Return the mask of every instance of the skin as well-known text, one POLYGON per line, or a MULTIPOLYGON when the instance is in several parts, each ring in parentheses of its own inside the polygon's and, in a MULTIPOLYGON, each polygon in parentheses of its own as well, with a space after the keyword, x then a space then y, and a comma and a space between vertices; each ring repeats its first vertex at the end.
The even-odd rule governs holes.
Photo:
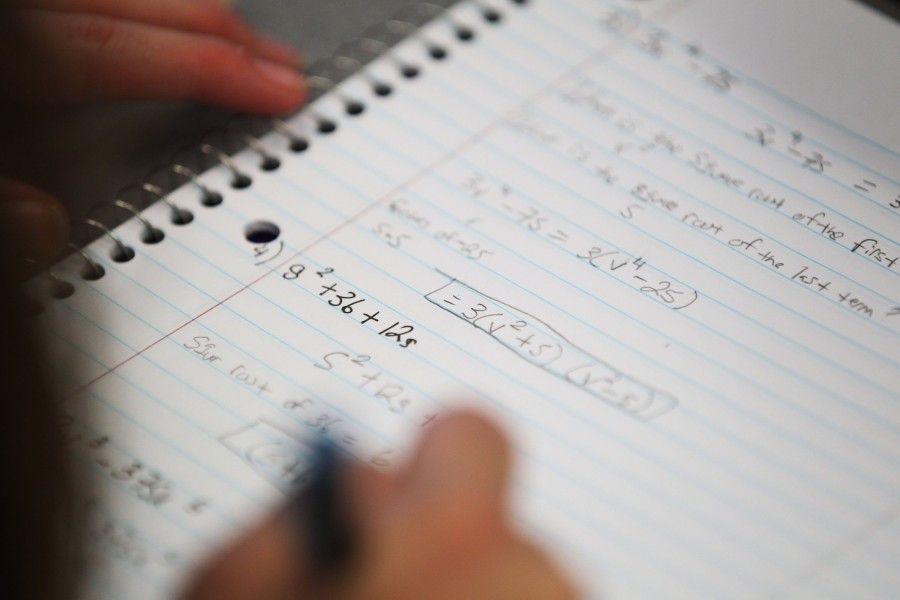
POLYGON ((14 6, 23 31, 39 43, 35 51, 37 68, 54 77, 30 77, 21 91, 23 100, 41 104, 109 100, 197 100, 240 111, 264 114, 285 113, 299 105, 304 95, 304 85, 298 70, 299 58, 290 48, 261 36, 244 25, 221 4, 213 0, 30 0, 14 6))
MULTIPOLYGON (((344 572, 328 577, 309 568, 296 517, 289 509, 279 511, 213 559, 186 588, 185 600, 210 600, 322 598, 376 600, 475 598, 483 599, 560 600, 576 597, 556 567, 509 523, 505 502, 510 454, 509 444, 497 428, 481 416, 464 412, 435 423, 421 440, 408 465, 391 474, 351 467, 343 478, 347 513, 359 536, 357 556, 344 572)), ((34 114, 60 105, 111 100, 193 100, 245 112, 275 115, 295 109, 304 99, 306 89, 298 70, 301 62, 293 50, 250 29, 216 0, 16 0, 0 4, 0 80, 7 84, 0 102, 8 110, 34 114)), ((0 236, 8 243, 4 266, 23 255, 49 264, 65 250, 70 226, 64 209, 54 197, 36 187, 0 176, 0 236)), ((34 563, 49 552, 37 548, 25 564, 34 563)), ((38 597, 57 597, 49 591, 38 597)), ((25 481, 22 489, 36 486, 25 481)))
POLYGON ((242 598, 368 600, 448 600, 461 598, 535 600, 565 600, 577 597, 558 569, 508 522, 505 500, 509 473, 510 446, 496 426, 478 414, 463 412, 437 422, 421 441, 410 462, 398 472, 386 474, 360 469, 347 473, 344 497, 350 501, 346 511, 358 534, 358 555, 345 572, 330 578, 311 571, 300 557, 306 552, 295 533, 299 527, 288 509, 273 517, 214 560, 187 591, 185 600, 237 600, 242 598))
MULTIPOLYGON (((217 0, 16 0, 1 6, 0 81, 6 82, 0 100, 8 110, 31 113, 39 119, 41 111, 78 103, 123 100, 193 100, 256 114, 282 114, 298 107, 305 97, 305 85, 298 69, 301 60, 290 47, 266 38, 246 26, 217 0)), ((21 253, 45 264, 61 254, 68 238, 69 223, 64 208, 50 195, 33 186, 0 176, 0 225, 16 242, 21 253)))

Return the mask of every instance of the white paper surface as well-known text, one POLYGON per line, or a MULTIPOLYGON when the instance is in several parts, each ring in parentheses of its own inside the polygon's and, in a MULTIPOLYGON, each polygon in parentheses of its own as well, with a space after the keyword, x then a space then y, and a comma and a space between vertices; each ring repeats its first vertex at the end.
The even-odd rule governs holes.
MULTIPOLYGON (((559 557, 588 598, 892 598, 899 585, 900 434, 900 216, 898 26, 852 3, 836 0, 658 0, 638 1, 536 0, 522 7, 497 0, 503 23, 487 25, 472 2, 456 5, 452 18, 475 27, 475 42, 456 41, 449 20, 439 19, 366 72, 397 87, 389 98, 375 98, 364 76, 347 81, 341 94, 366 101, 366 113, 349 118, 335 94, 316 103, 315 112, 340 124, 331 136, 317 134, 309 111, 288 122, 313 143, 307 152, 293 155, 277 133, 262 141, 284 164, 275 172, 259 171, 259 156, 247 150, 235 158, 254 181, 247 190, 232 190, 225 168, 206 172, 201 180, 226 198, 219 208, 200 207, 197 187, 185 186, 170 197, 197 215, 189 226, 170 226, 165 204, 145 211, 167 234, 162 244, 141 244, 139 223, 129 221, 116 232, 138 253, 128 264, 107 259, 113 243, 103 238, 87 249, 107 268, 104 279, 78 283, 74 297, 48 303, 49 363, 58 370, 74 454, 99 482, 91 511, 96 566, 86 597, 170 597, 197 563, 303 482, 308 440, 323 434, 354 458, 380 467, 400 461, 416 433, 461 402, 487 410, 511 431, 520 457, 514 488, 515 519, 559 557), (258 247, 243 238, 247 224, 261 219, 281 228, 278 241, 258 247), (397 58, 422 66, 421 77, 407 81, 397 74, 397 58), (442 63, 427 58, 425 39, 448 47, 442 63)), ((81 264, 75 256, 56 270, 76 282, 81 264)))

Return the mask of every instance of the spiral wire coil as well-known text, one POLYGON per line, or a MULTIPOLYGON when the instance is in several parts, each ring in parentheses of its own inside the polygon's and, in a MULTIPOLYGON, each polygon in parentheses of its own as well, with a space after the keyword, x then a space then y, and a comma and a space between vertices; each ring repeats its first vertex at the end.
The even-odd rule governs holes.
MULTIPOLYGON (((360 37, 339 47, 335 54, 306 68, 305 79, 309 90, 308 103, 297 113, 308 116, 315 124, 315 132, 322 136, 334 133, 339 127, 337 120, 320 113, 311 104, 322 95, 331 94, 340 101, 348 118, 365 113, 368 101, 350 95, 339 88, 340 82, 352 76, 362 76, 375 97, 389 97, 397 86, 373 74, 367 69, 368 63, 377 58, 389 61, 402 79, 411 80, 421 76, 423 67, 395 53, 395 45, 406 38, 420 41, 427 54, 426 60, 443 61, 450 55, 448 48, 428 35, 422 26, 429 21, 443 19, 452 27, 455 38, 462 44, 476 39, 476 28, 450 15, 445 7, 430 3, 416 3, 403 8, 386 21, 367 28, 360 37)), ((171 223, 176 226, 186 226, 196 218, 192 211, 173 202, 162 186, 147 181, 128 187, 137 189, 140 199, 137 203, 117 197, 110 202, 98 202, 90 212, 91 216, 80 220, 82 231, 95 231, 94 237, 106 237, 114 244, 108 258, 117 263, 127 263, 138 254, 115 230, 122 222, 116 219, 119 214, 139 221, 142 229, 139 240, 146 245, 162 243, 165 238, 164 229, 144 216, 148 196, 169 206, 171 223), (93 214, 111 209, 111 219, 102 218, 93 214)), ((279 169, 283 161, 262 145, 261 136, 271 132, 285 139, 287 150, 296 154, 307 151, 313 142, 309 136, 294 130, 285 118, 262 119, 240 115, 232 118, 225 129, 224 137, 238 140, 242 149, 248 149, 259 156, 261 172, 279 169)), ((225 201, 225 194, 209 187, 202 179, 203 169, 192 168, 183 160, 174 160, 170 165, 154 170, 166 174, 169 190, 188 184, 198 190, 200 206, 212 209, 225 201)), ((205 167, 220 165, 230 173, 232 189, 244 189, 253 185, 253 176, 242 169, 222 145, 204 140, 199 146, 199 156, 212 162, 205 167)), ((530 0, 470 0, 488 25, 498 25, 503 19, 505 10, 527 5, 530 0)), ((101 261, 86 246, 70 242, 67 248, 81 259, 80 277, 85 281, 97 281, 105 276, 106 270, 101 261)), ((45 269, 41 276, 50 282, 49 295, 56 299, 66 298, 75 293, 75 286, 50 269, 45 269)))

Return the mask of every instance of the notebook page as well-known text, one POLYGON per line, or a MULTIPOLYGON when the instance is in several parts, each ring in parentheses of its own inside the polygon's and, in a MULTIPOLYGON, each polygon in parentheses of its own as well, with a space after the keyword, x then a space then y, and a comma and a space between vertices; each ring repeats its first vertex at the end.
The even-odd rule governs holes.
MULTIPOLYGON (((324 436, 354 459, 382 469, 402 461, 416 435, 453 407, 471 404, 495 416, 511 433, 519 459, 513 490, 514 520, 556 555, 588 598, 889 598, 897 585, 900 429, 896 346, 900 334, 898 128, 893 99, 900 90, 897 72, 879 66, 898 51, 897 26, 847 1, 699 0, 536 0, 521 6, 500 1, 502 24, 486 25, 473 2, 452 9, 452 20, 473 26, 477 39, 460 44, 449 20, 437 20, 366 71, 397 88, 389 98, 372 98, 369 79, 357 76, 287 125, 313 142, 308 151, 293 155, 277 132, 262 140, 283 166, 265 173, 249 149, 234 158, 254 183, 235 191, 227 168, 213 169, 200 179, 225 198, 218 208, 200 207, 196 186, 180 188, 170 198, 197 215, 189 226, 168 225, 168 206, 156 204, 145 215, 166 230, 163 243, 143 245, 140 222, 130 221, 116 231, 137 255, 122 265, 107 259, 115 245, 106 237, 87 249, 107 268, 105 278, 79 284, 73 297, 47 304, 48 360, 58 374, 72 453, 98 483, 89 507, 94 570, 86 597, 171 597, 198 562, 304 483, 310 439, 324 436), (268 245, 247 242, 244 228, 262 222, 278 225, 280 236, 268 245), (366 99, 365 113, 345 117, 341 97, 366 99), (396 73, 398 60, 421 66, 421 77, 406 81, 396 73), (328 137, 315 132, 317 118, 334 119, 339 129, 328 137), (440 44, 450 53, 442 62, 427 58, 425 43, 440 44)), ((82 263, 74 256, 55 271, 75 281, 82 263)))

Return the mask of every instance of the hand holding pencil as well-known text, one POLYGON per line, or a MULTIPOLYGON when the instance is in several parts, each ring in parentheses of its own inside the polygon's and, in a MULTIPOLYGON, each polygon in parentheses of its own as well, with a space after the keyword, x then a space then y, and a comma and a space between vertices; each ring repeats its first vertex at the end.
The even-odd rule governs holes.
POLYGON ((494 425, 479 416, 463 412, 440 421, 423 437, 410 462, 401 471, 387 474, 349 465, 338 472, 335 510, 347 526, 350 535, 348 552, 335 564, 322 564, 314 549, 318 534, 310 530, 309 505, 301 496, 300 502, 276 515, 215 559, 201 574, 185 597, 189 600, 298 599, 423 600, 477 599, 558 600, 576 597, 556 567, 509 523, 505 503, 511 457, 508 443, 494 425))

